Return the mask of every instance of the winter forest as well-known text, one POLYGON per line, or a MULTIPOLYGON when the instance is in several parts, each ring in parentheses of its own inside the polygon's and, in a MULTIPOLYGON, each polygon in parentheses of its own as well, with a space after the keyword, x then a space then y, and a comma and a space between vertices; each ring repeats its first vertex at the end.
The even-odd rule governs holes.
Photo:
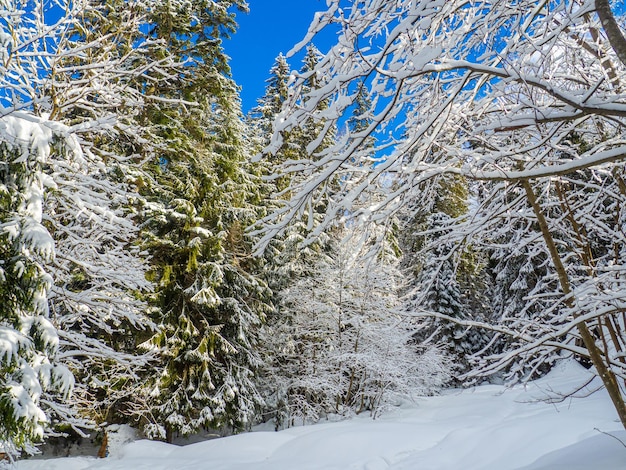
POLYGON ((108 425, 130 425, 146 439, 166 441, 208 430, 224 435, 243 432, 262 422, 278 429, 365 414, 374 418, 403 400, 482 383, 514 384, 542 377, 563 360, 571 357, 598 376, 621 422, 626 427, 626 14, 623 2, 601 0, 327 0, 293 52, 305 51, 301 62, 285 51, 267 72, 266 90, 246 116, 223 47, 249 6, 242 0, 0 0, 0 452, 13 459, 32 453, 47 439, 105 436, 108 425), (333 46, 318 50, 315 37, 331 30, 333 46))

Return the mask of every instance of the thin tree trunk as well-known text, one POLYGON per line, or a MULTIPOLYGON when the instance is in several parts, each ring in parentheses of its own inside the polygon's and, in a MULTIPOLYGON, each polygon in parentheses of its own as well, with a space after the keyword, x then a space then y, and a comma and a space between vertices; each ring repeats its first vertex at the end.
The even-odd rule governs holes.
MULTIPOLYGON (((584 226, 579 224, 572 209, 565 189, 558 179, 555 183, 555 188, 560 201, 561 207, 575 234, 580 251, 578 255, 582 262, 586 267, 588 277, 591 278, 597 277, 597 272, 593 256, 591 245, 588 234, 584 226)), ((605 353, 605 357, 608 357, 609 351, 609 341, 606 336, 607 331, 612 342, 618 353, 621 353, 622 349, 615 327, 615 324, 610 316, 598 319, 599 330, 605 353)), ((626 358, 620 358, 622 363, 626 358)))
MULTIPOLYGON (((623 426, 626 430, 626 403, 620 391, 616 377, 608 363, 608 357, 603 357, 603 353, 597 345, 586 323, 581 322, 576 325, 584 345, 589 352, 590 358, 611 399, 623 426)), ((565 305, 574 311, 574 301, 571 295, 572 291, 568 276, 549 228, 533 189, 529 181, 525 180, 521 182, 526 193, 527 199, 534 212, 557 273, 562 291, 565 296, 565 305)), ((574 312, 575 318, 581 315, 574 312)))
POLYGON ((620 61, 626 66, 626 40, 611 10, 609 0, 596 0, 595 2, 596 10, 603 28, 612 47, 620 61))

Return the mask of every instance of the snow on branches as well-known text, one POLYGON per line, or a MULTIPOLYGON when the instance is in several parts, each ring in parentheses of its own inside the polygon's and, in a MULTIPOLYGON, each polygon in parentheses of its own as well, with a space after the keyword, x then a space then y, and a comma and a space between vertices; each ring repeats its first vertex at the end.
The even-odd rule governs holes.
POLYGON ((388 407, 414 396, 432 393, 449 380, 451 367, 448 361, 436 347, 423 348, 414 344, 411 338, 415 330, 400 313, 398 295, 401 277, 395 256, 390 252, 368 255, 372 240, 359 231, 350 237, 348 228, 344 241, 339 243, 336 232, 326 247, 331 249, 328 253, 319 253, 314 259, 300 259, 306 272, 294 277, 291 283, 279 292, 279 306, 277 314, 269 320, 263 338, 269 353, 268 363, 264 368, 265 385, 263 389, 268 407, 277 427, 314 422, 330 415, 344 416, 366 412, 375 417, 388 407))
POLYGON ((489 326, 513 339, 514 348, 487 358, 498 369, 535 348, 554 348, 589 357, 607 388, 626 427, 626 406, 617 382, 625 379, 624 354, 626 339, 620 286, 624 264, 621 223, 626 194, 623 176, 626 153, 626 70, 620 58, 622 35, 606 2, 592 0, 496 2, 475 2, 438 0, 382 2, 375 0, 358 2, 328 1, 328 11, 317 16, 303 45, 324 28, 339 27, 338 39, 313 69, 319 87, 306 91, 307 74, 295 74, 288 97, 274 123, 274 136, 265 153, 272 154, 280 147, 284 134, 315 122, 324 122, 319 139, 346 120, 363 86, 370 92, 371 106, 361 114, 370 124, 356 131, 346 132, 332 145, 306 159, 283 164, 278 175, 303 174, 285 190, 293 196, 264 220, 262 248, 327 190, 330 178, 344 182, 344 193, 331 199, 319 228, 330 227, 344 213, 370 220, 384 220, 408 208, 432 207, 432 191, 423 190, 448 174, 466 178, 470 190, 468 211, 456 218, 444 240, 434 241, 440 247, 444 242, 459 253, 468 248, 500 253, 497 263, 520 255, 519 246, 492 237, 491 230, 508 230, 513 239, 520 230, 530 231, 542 244, 545 279, 534 286, 549 287, 550 291, 528 291, 530 303, 543 295, 552 298, 543 318, 505 317, 501 326, 469 320, 463 324, 489 326), (352 204, 364 190, 374 188, 383 195, 375 205, 353 209, 352 204))
POLYGON ((28 448, 31 442, 41 439, 48 420, 39 400, 46 391, 69 395, 74 383, 73 376, 66 367, 58 363, 59 336, 51 321, 48 305, 48 297, 53 281, 48 268, 55 255, 54 240, 43 223, 44 192, 54 184, 52 178, 46 173, 55 139, 66 140, 69 148, 78 149, 74 140, 63 135, 67 128, 23 112, 16 112, 0 119, 0 252, 0 341, 3 353, 0 357, 0 412, 3 418, 0 424, 0 441, 12 451, 28 448))

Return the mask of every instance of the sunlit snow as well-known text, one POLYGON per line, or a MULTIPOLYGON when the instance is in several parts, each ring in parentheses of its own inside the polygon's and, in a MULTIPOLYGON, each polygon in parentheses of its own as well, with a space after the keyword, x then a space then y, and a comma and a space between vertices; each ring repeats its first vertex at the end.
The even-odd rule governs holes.
POLYGON ((568 398, 551 404, 547 400, 572 391, 585 382, 588 372, 573 361, 560 365, 545 378, 527 385, 507 389, 501 386, 491 385, 460 391, 449 391, 440 396, 420 398, 415 403, 387 413, 375 420, 362 416, 346 421, 291 428, 280 432, 260 431, 207 441, 182 447, 149 441, 138 441, 119 448, 107 460, 84 457, 22 461, 16 465, 19 470, 238 470, 248 469, 271 470, 334 469, 488 470, 614 470, 626 468, 626 432, 622 429, 607 395, 603 390, 587 396, 589 391, 596 388, 596 381, 578 393, 582 398, 568 398))

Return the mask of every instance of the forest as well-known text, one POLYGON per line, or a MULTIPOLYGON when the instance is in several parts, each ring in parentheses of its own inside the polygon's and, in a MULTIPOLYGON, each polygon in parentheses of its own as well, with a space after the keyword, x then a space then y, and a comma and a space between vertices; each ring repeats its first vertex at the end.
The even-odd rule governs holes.
POLYGON ((236 17, 249 9, 245 0, 1 0, 0 13, 0 452, 14 457, 31 453, 48 438, 104 436, 108 425, 130 425, 147 438, 169 442, 207 429, 226 436, 270 421, 276 429, 363 414, 374 417, 406 399, 479 383, 517 383, 543 376, 563 359, 574 358, 598 376, 626 428, 626 12, 622 3, 605 0, 326 0, 296 51, 305 51, 299 64, 288 54, 277 56, 257 106, 244 116, 223 44, 237 30, 236 17), (338 33, 328 51, 316 48, 316 37, 329 29, 338 33))

